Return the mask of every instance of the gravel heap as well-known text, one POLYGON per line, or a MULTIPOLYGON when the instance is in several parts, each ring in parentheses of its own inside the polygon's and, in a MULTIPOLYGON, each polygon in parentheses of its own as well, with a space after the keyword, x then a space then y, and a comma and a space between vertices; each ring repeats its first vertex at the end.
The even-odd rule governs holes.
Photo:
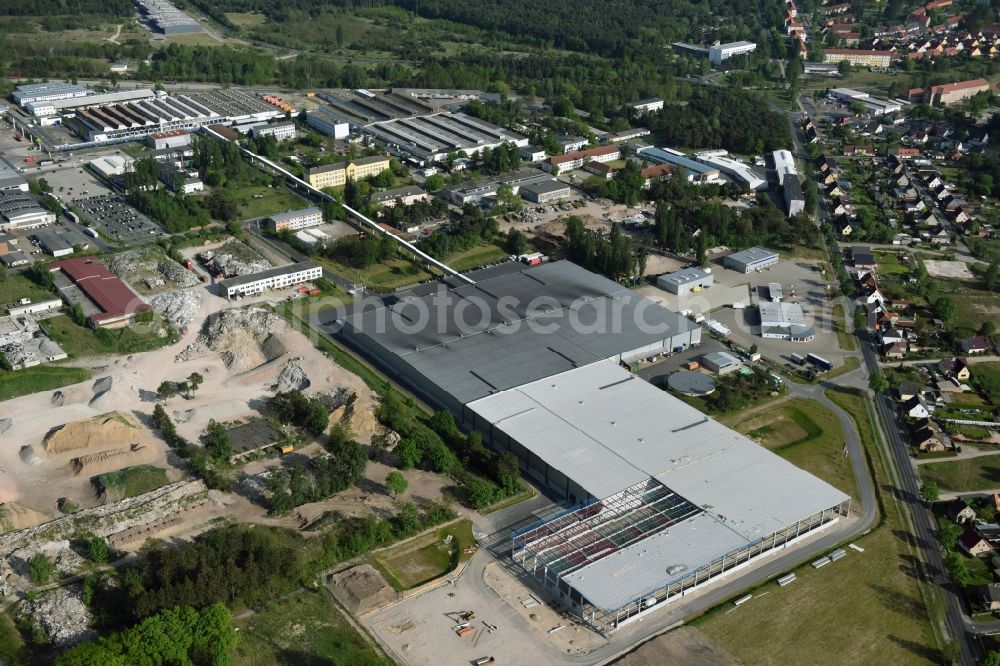
POLYGON ((294 358, 289 360, 276 379, 275 384, 271 386, 271 390, 277 393, 295 390, 303 390, 309 387, 311 383, 304 369, 301 367, 299 358, 294 358))
POLYGON ((239 370, 252 368, 268 360, 261 349, 261 342, 273 333, 284 330, 287 326, 283 319, 270 310, 259 307, 252 306, 241 309, 232 309, 213 314, 208 317, 197 339, 176 356, 176 360, 185 361, 211 351, 221 352, 227 367, 239 370))
POLYGON ((47 591, 33 600, 25 600, 18 610, 22 616, 33 618, 45 631, 52 646, 62 649, 97 638, 97 632, 89 627, 93 619, 90 611, 80 598, 81 588, 77 586, 68 586, 47 591))
POLYGON ((216 250, 212 259, 212 263, 216 271, 223 274, 226 278, 251 274, 267 270, 273 266, 259 254, 244 243, 236 239, 230 239, 216 250))
POLYGON ((153 310, 165 317, 173 326, 179 328, 191 321, 196 317, 201 308, 203 298, 201 290, 181 290, 164 293, 156 296, 151 300, 150 304, 153 310))
POLYGON ((120 277, 129 281, 143 280, 150 290, 169 285, 175 287, 191 287, 200 283, 196 275, 168 257, 158 248, 139 248, 115 254, 108 262, 109 269, 120 277))
POLYGON ((264 505, 270 500, 272 493, 268 486, 268 479, 275 470, 268 470, 256 475, 252 475, 241 472, 237 474, 236 483, 236 492, 253 502, 264 505))

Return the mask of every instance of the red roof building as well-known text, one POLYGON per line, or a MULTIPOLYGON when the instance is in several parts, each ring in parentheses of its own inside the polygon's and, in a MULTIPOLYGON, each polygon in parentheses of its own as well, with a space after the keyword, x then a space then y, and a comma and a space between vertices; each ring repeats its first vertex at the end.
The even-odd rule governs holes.
POLYGON ((123 282, 108 270, 104 264, 91 257, 78 257, 57 262, 49 266, 50 271, 62 271, 101 312, 87 317, 93 328, 106 327, 120 327, 126 325, 135 313, 149 310, 150 306, 144 302, 123 282))

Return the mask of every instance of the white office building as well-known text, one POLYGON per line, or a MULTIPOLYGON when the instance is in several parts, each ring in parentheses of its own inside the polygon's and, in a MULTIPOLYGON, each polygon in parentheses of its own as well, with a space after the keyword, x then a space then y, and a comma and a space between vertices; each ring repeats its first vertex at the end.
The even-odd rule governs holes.
POLYGON ((34 102, 45 102, 86 96, 88 92, 86 88, 81 85, 68 83, 63 81, 52 81, 47 83, 30 84, 18 86, 12 94, 13 101, 22 106, 26 106, 34 102))
POLYGON ((250 130, 254 138, 259 138, 263 136, 272 136, 278 141, 292 140, 296 138, 296 130, 294 122, 282 122, 278 123, 256 126, 250 130))
POLYGON ((287 287, 317 279, 322 277, 322 268, 309 262, 302 262, 295 264, 274 268, 261 272, 227 279, 219 282, 221 293, 230 299, 242 296, 255 295, 271 290, 287 287))
POLYGON ((322 225, 323 221, 323 215, 321 209, 317 207, 309 207, 303 209, 273 214, 268 219, 269 227, 276 232, 287 230, 297 230, 309 227, 322 225))
POLYGON ((714 65, 719 65, 724 61, 735 56, 751 53, 756 49, 757 44, 747 41, 739 41, 730 43, 710 46, 708 50, 708 55, 710 63, 714 65))
POLYGON ((312 128, 327 136, 332 136, 337 140, 345 139, 349 136, 350 130, 350 125, 346 122, 341 121, 334 113, 324 107, 319 109, 306 113, 306 124, 312 128))

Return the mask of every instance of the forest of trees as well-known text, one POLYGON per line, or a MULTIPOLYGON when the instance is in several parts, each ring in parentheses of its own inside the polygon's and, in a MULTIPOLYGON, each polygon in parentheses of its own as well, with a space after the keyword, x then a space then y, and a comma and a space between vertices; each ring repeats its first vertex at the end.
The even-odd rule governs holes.
POLYGON ((701 86, 692 89, 683 108, 667 105, 663 111, 651 117, 649 124, 652 130, 663 132, 666 144, 696 148, 705 147, 720 147, 743 154, 759 154, 792 145, 788 120, 783 114, 769 110, 767 101, 760 95, 750 92, 717 87, 701 86))

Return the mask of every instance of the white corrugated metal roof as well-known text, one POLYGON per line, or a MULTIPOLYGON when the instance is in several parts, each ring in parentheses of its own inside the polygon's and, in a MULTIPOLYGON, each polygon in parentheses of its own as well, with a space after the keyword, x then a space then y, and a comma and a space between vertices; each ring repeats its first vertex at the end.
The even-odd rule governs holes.
POLYGON ((651 477, 706 512, 581 569, 566 579, 596 605, 609 609, 617 608, 671 581, 666 569, 684 563, 688 572, 808 516, 847 500, 847 495, 611 362, 599 362, 477 400, 467 406, 596 497, 604 498, 651 477))

